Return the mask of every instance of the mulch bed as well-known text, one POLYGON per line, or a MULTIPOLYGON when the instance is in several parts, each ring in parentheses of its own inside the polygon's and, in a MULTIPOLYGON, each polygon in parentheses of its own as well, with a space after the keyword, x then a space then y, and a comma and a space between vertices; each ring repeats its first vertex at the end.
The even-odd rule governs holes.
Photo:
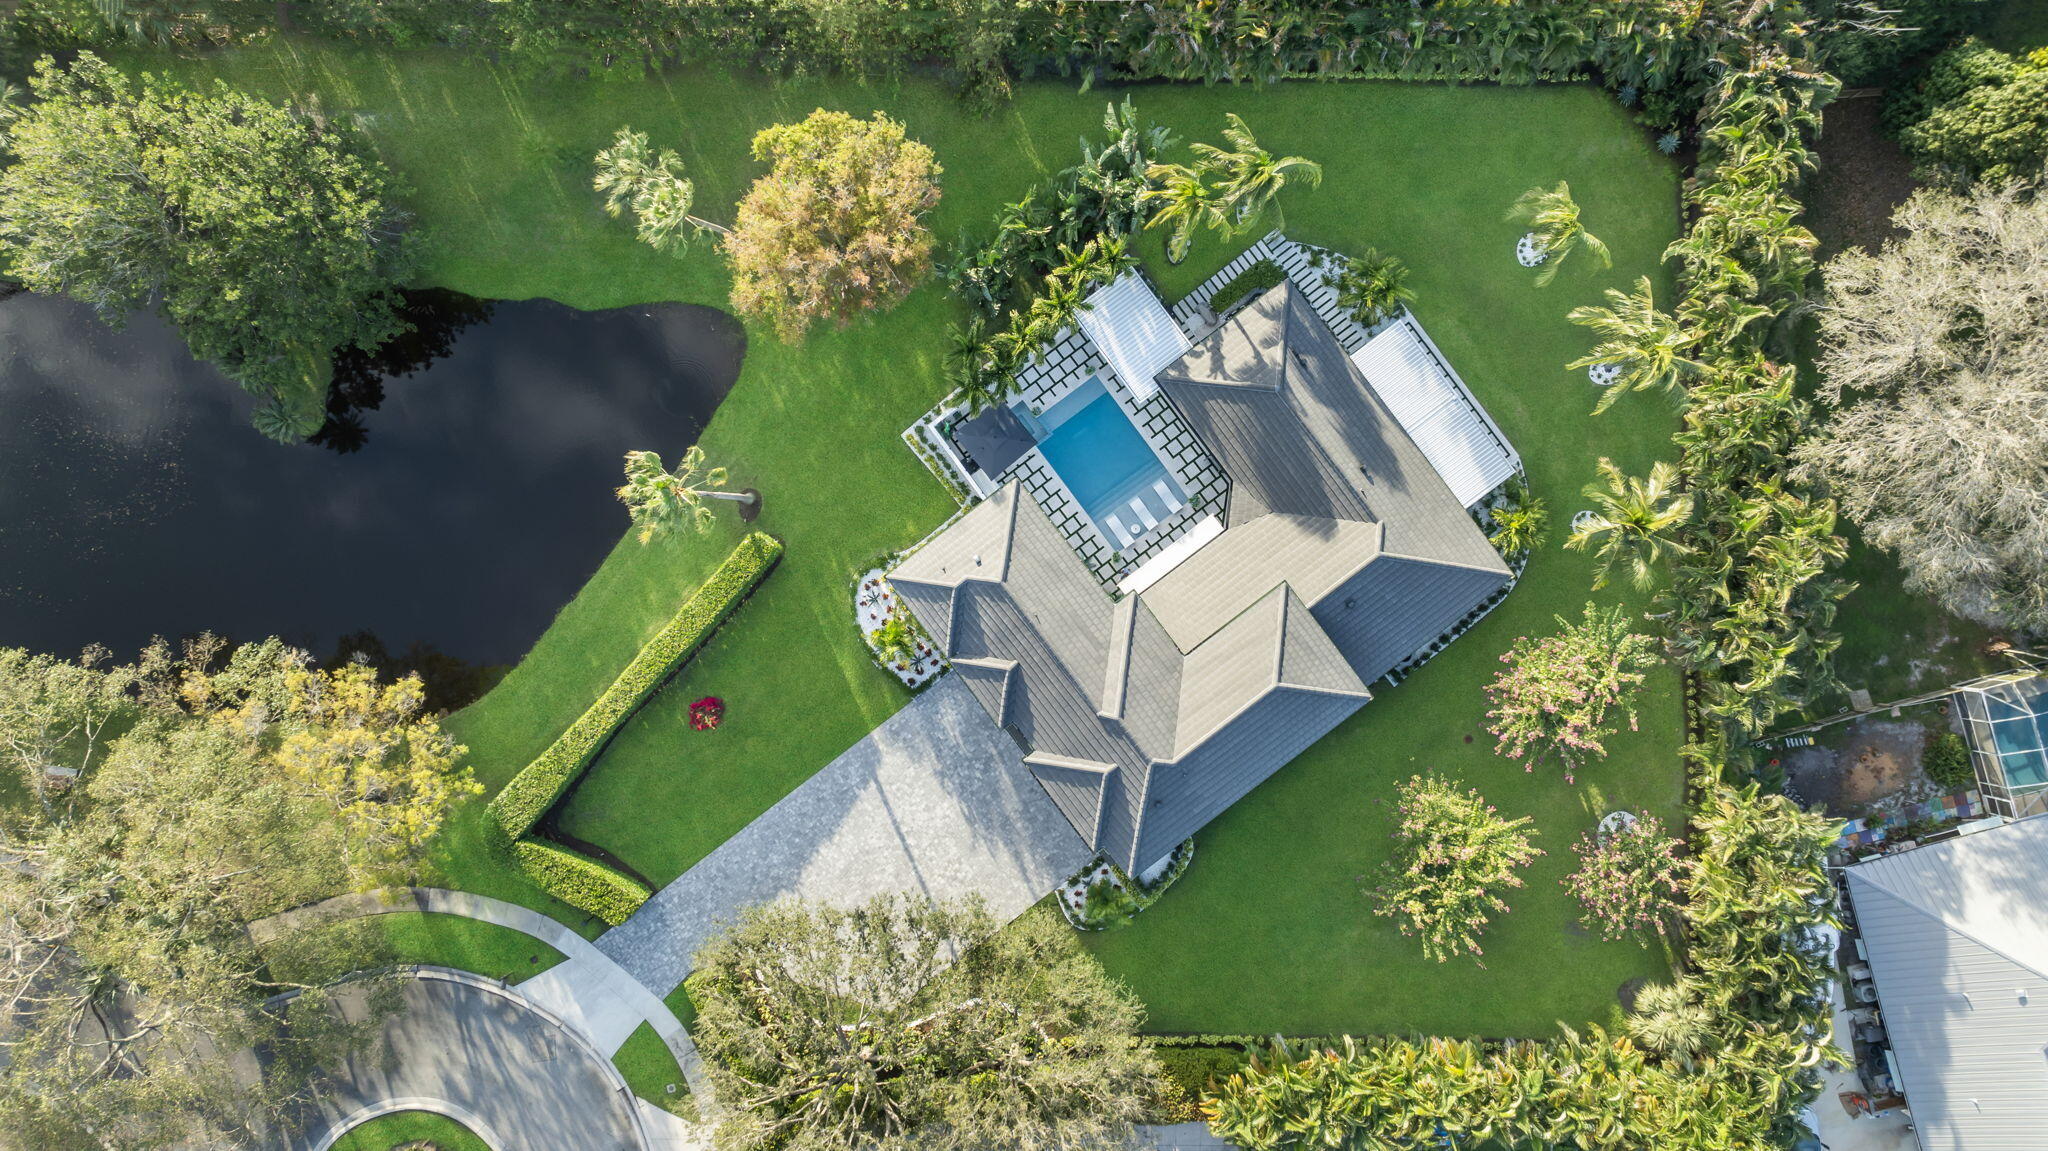
POLYGON ((1890 222, 1892 211, 1920 186, 1911 175, 1911 162, 1878 124, 1883 100, 1879 90, 1865 90, 1843 96, 1826 107, 1822 134, 1816 142, 1817 169, 1808 182, 1805 197, 1807 206, 1806 221, 1821 241, 1821 259, 1853 246, 1872 251, 1896 233, 1890 222))

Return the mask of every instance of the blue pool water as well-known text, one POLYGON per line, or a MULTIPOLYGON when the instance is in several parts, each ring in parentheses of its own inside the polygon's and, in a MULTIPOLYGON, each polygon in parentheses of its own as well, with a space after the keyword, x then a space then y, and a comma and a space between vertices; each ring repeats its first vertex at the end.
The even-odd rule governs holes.
POLYGON ((1090 379, 1037 418, 1040 452, 1103 535, 1121 551, 1138 542, 1185 501, 1184 493, 1111 394, 1095 379, 1090 379))

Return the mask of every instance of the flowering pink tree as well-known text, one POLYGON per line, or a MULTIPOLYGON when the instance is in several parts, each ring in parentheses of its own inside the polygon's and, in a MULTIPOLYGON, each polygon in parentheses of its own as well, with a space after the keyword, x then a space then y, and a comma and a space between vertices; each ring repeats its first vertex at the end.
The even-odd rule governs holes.
POLYGON ((1579 869, 1563 882, 1582 906, 1580 921, 1609 941, 1633 937, 1646 944, 1649 936, 1663 932, 1671 925, 1670 911, 1682 896, 1689 864, 1678 855, 1679 841, 1665 835, 1658 819, 1647 815, 1604 836, 1588 831, 1574 847, 1581 860, 1579 869))
POLYGON ((1372 892, 1374 914, 1396 918, 1402 934, 1421 937, 1425 954, 1441 963, 1459 954, 1483 955, 1478 940, 1493 913, 1509 910, 1498 889, 1523 887, 1524 882, 1515 872, 1543 854, 1522 830, 1531 818, 1504 819, 1473 789, 1461 791, 1442 778, 1415 776, 1399 787, 1396 808, 1400 822, 1393 834, 1397 842, 1393 856, 1384 864, 1382 881, 1372 892))
POLYGON ((1605 756, 1604 739, 1613 732, 1609 713, 1620 706, 1634 731, 1638 719, 1631 699, 1656 661, 1654 640, 1630 631, 1619 607, 1603 611, 1588 603, 1582 621, 1573 625, 1556 616, 1562 632, 1532 641, 1520 636, 1500 660, 1509 665, 1486 690, 1494 707, 1487 713, 1500 755, 1521 759, 1527 772, 1555 751, 1563 761, 1567 783, 1574 782, 1574 772, 1590 760, 1605 756))

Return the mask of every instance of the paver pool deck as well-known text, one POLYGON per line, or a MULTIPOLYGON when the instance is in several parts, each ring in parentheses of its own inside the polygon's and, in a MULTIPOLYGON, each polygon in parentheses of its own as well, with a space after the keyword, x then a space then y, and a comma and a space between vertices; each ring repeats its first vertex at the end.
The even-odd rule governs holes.
POLYGON ((658 893, 629 920, 598 938, 597 948, 650 990, 662 995, 682 982, 700 945, 746 906, 792 896, 846 907, 885 893, 914 892, 944 899, 978 894, 1000 922, 1018 916, 1093 856, 1023 764, 1019 746, 1000 729, 956 676, 945 677, 658 893))

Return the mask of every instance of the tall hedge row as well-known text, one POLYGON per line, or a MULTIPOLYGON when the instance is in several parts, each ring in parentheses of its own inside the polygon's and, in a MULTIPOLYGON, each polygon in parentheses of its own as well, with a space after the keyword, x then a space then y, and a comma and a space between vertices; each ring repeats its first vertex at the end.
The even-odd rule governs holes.
POLYGON ((688 660, 774 568, 784 550, 780 540, 759 532, 748 535, 635 657, 589 709, 487 804, 488 812, 517 866, 545 890, 569 904, 617 925, 652 894, 641 882, 597 861, 529 834, 599 755, 617 730, 688 660))
POLYGON ((772 569, 782 554, 782 543, 767 534, 755 533, 743 539, 712 576, 692 594, 673 618, 649 641, 593 705, 489 802, 489 811, 508 837, 517 838, 531 830, 592 762, 618 728, 688 659, 772 569))
POLYGON ((549 894, 614 926, 623 922, 653 894, 642 882, 601 862, 547 840, 529 836, 513 842, 510 852, 519 869, 549 894))

